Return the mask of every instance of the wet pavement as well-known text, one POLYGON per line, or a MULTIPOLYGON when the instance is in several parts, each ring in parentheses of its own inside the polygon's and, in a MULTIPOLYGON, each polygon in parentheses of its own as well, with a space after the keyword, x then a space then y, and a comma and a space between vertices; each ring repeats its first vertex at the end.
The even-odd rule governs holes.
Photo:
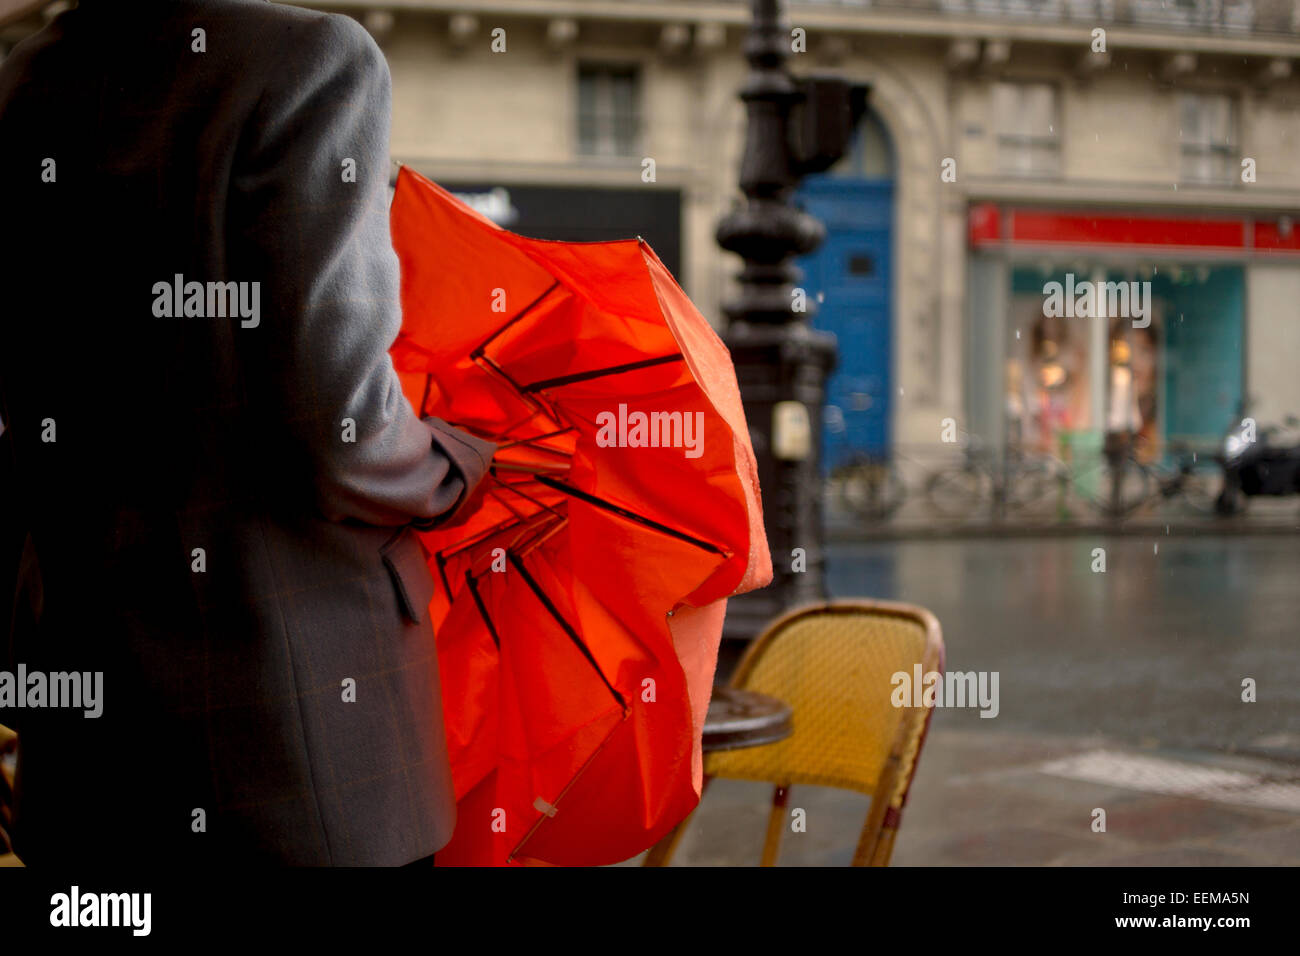
MULTIPOLYGON (((835 596, 869 596, 919 603, 935 613, 943 626, 949 670, 999 672, 999 714, 990 720, 974 710, 937 709, 894 852, 894 865, 1296 865, 1300 855, 1300 538, 1273 536, 1073 536, 1057 538, 925 540, 834 544, 829 551, 828 585, 835 596), (1257 703, 1242 702, 1242 679, 1256 681, 1257 703), (1105 550, 1105 572, 1094 571, 1096 547, 1105 550), (1105 830, 1097 830, 1098 809, 1105 811, 1105 830)), ((714 781, 674 860, 677 865, 746 865, 758 863, 771 788, 743 781, 714 781)), ((781 864, 847 865, 869 804, 865 795, 796 786, 788 806, 807 810, 807 831, 785 835, 781 864)))
POLYGON ((1300 760, 1300 536, 1076 536, 1059 538, 928 540, 833 545, 828 556, 828 586, 834 596, 864 595, 918 603, 934 612, 943 626, 949 670, 999 671, 1000 711, 996 719, 981 719, 975 711, 938 711, 934 728, 1109 737, 1129 744, 1290 755, 1300 760), (1257 703, 1242 702, 1242 680, 1256 681, 1257 703), (1105 573, 1092 571, 1098 548, 1105 550, 1105 573))
MULTIPOLYGON (((891 866, 1041 866, 1208 866, 1295 865, 1300 862, 1300 801, 1289 810, 1136 789, 1131 779, 1110 784, 1072 779, 1044 770, 1071 758, 1106 750, 1105 740, 949 730, 934 732, 927 743, 900 827, 891 866), (1104 811, 1105 830, 1095 828, 1099 810, 1104 811)), ((714 780, 682 841, 672 864, 702 866, 757 865, 761 853, 771 788, 747 781, 714 780)), ((790 790, 788 808, 805 810, 806 831, 784 834, 779 865, 848 866, 870 802, 861 794, 798 785, 790 790)), ((1241 774, 1244 769, 1298 779, 1294 769, 1266 762, 1187 753, 1153 755, 1139 751, 1138 758, 1215 772, 1241 774)), ((1284 782, 1293 802, 1300 788, 1284 782)))

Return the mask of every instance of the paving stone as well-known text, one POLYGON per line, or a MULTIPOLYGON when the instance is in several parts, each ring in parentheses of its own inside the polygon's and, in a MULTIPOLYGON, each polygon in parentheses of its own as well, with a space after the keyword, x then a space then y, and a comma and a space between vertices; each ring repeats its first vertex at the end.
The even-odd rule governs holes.
POLYGON ((1211 845, 1226 852, 1244 854, 1262 865, 1295 865, 1300 859, 1300 823, 1286 827, 1272 827, 1239 831, 1217 838, 1211 845))
POLYGON ((1111 856, 1087 862, 1081 865, 1128 867, 1232 867, 1258 865, 1257 861, 1245 855, 1234 854, 1199 846, 1175 847, 1129 855, 1111 856))
POLYGON ((1262 826, 1264 820, 1261 816, 1222 805, 1193 798, 1161 796, 1153 796, 1108 812, 1107 823, 1108 831, 1142 844, 1158 844, 1183 843, 1262 826))
POLYGON ((1054 831, 1022 826, 1004 826, 971 833, 959 834, 908 849, 906 856, 900 850, 896 862, 901 865, 924 865, 921 858, 925 857, 930 865, 976 865, 1009 866, 1043 865, 1072 851, 1081 851, 1089 847, 1084 837, 1067 836, 1054 831))

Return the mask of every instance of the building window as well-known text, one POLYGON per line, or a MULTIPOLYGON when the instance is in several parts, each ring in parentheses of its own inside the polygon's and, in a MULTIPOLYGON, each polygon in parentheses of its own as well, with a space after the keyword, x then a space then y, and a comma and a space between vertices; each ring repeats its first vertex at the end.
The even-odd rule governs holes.
POLYGON ((1026 176, 1056 176, 1060 169, 1060 130, 1056 87, 1049 83, 1000 82, 993 85, 993 125, 997 132, 998 166, 1002 173, 1026 176))
POLYGON ((578 79, 578 152, 584 156, 605 157, 626 157, 636 155, 640 129, 640 80, 637 68, 620 66, 580 65, 578 79))
POLYGON ((853 178, 888 179, 894 176, 895 161, 892 139, 880 118, 873 110, 869 110, 862 118, 854 132, 848 148, 842 158, 828 171, 830 175, 853 178))
POLYGON ((1227 184, 1233 181, 1237 164, 1237 156, 1235 103, 1229 95, 1220 94, 1184 93, 1178 99, 1181 157, 1180 172, 1184 182, 1227 184))

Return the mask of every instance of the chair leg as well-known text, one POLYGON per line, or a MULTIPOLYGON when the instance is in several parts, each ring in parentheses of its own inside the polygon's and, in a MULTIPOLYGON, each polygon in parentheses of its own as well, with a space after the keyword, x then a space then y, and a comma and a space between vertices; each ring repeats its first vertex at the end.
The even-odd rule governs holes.
POLYGON ((678 846, 693 815, 693 811, 651 848, 642 862, 642 866, 649 867, 662 867, 668 865, 678 846))
POLYGON ((777 785, 774 790, 772 807, 770 812, 766 836, 760 865, 764 867, 774 866, 779 852, 781 838, 787 824, 786 808, 788 803, 789 788, 777 785))
POLYGON ((851 866, 871 866, 876 847, 881 838, 889 808, 888 805, 901 773, 901 761, 897 753, 891 753, 887 759, 875 791, 872 796, 869 810, 851 866))
POLYGON ((890 825, 886 826, 874 848, 870 865, 874 867, 884 867, 888 866, 892 855, 892 851, 897 834, 897 821, 893 821, 890 825))
MULTIPOLYGON (((668 866, 693 816, 693 811, 655 844, 648 852, 642 863, 642 867, 659 867, 668 866)), ((701 788, 701 802, 708 787, 711 777, 703 777, 701 788)))

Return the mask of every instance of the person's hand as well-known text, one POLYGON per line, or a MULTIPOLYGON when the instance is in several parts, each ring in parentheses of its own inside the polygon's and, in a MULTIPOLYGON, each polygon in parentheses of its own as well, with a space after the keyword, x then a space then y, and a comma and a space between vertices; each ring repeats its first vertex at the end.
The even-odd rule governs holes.
POLYGON ((446 529, 464 526, 477 512, 481 505, 488 486, 493 480, 490 473, 484 476, 456 507, 450 516, 436 525, 436 529, 446 529))

